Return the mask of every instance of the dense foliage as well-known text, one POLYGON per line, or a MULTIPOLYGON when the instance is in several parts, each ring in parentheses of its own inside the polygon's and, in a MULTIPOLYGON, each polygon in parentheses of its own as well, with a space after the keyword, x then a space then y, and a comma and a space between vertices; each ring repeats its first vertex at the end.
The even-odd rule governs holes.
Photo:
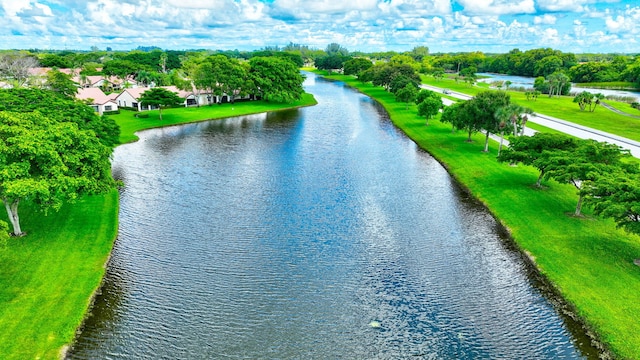
POLYGON ((48 118, 38 111, 30 112, 18 112, 0 111, 0 198, 5 205, 9 219, 13 226, 13 233, 18 236, 23 235, 18 214, 18 209, 20 202, 27 199, 45 209, 59 209, 63 202, 73 200, 84 194, 104 193, 116 185, 111 175, 110 157, 112 149, 99 141, 92 131, 80 129, 75 122, 55 120, 48 118))
POLYGON ((46 113, 48 118, 58 121, 72 122, 76 124, 80 130, 91 130, 100 141, 100 142, 109 147, 113 147, 119 143, 119 128, 111 118, 104 116, 100 117, 89 107, 83 103, 72 99, 53 91, 34 89, 19 88, 15 89, 0 89, 0 111, 29 112, 41 111, 46 113))

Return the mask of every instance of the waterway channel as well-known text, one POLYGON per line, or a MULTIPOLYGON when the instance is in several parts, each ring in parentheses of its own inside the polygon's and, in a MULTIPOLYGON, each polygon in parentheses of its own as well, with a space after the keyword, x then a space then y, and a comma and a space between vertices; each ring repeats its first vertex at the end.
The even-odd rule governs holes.
POLYGON ((116 148, 112 172, 126 184, 121 192, 120 228, 101 294, 68 359, 565 359, 598 358, 579 326, 560 315, 529 267, 488 212, 463 193, 441 165, 392 126, 384 110, 372 100, 342 85, 309 75, 304 86, 320 102, 317 106, 289 111, 225 119, 140 132, 140 141, 116 148))

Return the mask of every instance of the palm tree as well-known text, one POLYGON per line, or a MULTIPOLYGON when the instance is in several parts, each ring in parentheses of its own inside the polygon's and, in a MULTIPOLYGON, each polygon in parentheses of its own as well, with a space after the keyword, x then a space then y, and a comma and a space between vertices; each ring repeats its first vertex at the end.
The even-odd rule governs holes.
POLYGON ((528 114, 533 114, 532 110, 526 107, 511 103, 498 109, 495 114, 496 119, 499 121, 498 127, 500 131, 500 143, 498 153, 499 156, 503 143, 504 133, 512 131, 514 136, 518 136, 518 133, 523 136, 526 123, 528 120, 528 114))

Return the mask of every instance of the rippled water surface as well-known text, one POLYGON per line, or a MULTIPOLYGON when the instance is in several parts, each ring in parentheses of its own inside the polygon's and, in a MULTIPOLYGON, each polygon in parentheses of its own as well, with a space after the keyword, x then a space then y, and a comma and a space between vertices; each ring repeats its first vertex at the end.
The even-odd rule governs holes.
POLYGON ((114 174, 126 183, 121 196, 120 231, 102 293, 69 359, 81 359, 569 359, 595 356, 583 336, 565 323, 538 289, 519 255, 508 248, 493 218, 463 195, 443 168, 392 126, 381 109, 369 99, 343 86, 307 75, 306 88, 320 103, 311 108, 187 125, 143 132, 139 142, 119 147, 115 153, 114 174))

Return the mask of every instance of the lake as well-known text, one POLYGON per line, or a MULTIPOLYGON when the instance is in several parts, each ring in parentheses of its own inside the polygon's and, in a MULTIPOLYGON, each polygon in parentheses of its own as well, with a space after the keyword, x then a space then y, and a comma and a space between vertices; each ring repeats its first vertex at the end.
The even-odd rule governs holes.
POLYGON ((393 126, 382 108, 370 99, 344 86, 309 74, 304 86, 320 103, 314 107, 143 131, 138 142, 116 148, 112 173, 126 184, 121 192, 120 227, 102 292, 68 359, 526 359, 596 359, 598 354, 577 324, 559 314, 544 286, 489 213, 462 191, 441 165, 393 126))

